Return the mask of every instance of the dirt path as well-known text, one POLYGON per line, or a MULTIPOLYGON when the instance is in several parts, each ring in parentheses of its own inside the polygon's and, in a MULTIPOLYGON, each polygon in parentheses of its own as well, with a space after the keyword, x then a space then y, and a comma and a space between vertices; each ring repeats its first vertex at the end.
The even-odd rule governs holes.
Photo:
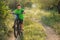
POLYGON ((19 35, 16 39, 14 36, 14 33, 11 33, 11 35, 8 40, 20 40, 20 39, 19 35))
MULTIPOLYGON (((40 22, 43 26, 45 28, 45 32, 47 36, 46 39, 47 40, 60 40, 60 36, 56 34, 56 33, 51 27, 47 26, 43 23, 40 21, 40 22)), ((43 15, 49 15, 49 13, 42 10, 40 11, 42 14, 43 15)))
MULTIPOLYGON (((47 26, 42 23, 40 23, 44 26, 46 35, 47 35, 46 40, 60 40, 59 34, 58 36, 53 29, 47 26)), ((12 36, 8 39, 11 40, 15 40, 13 33, 12 36)), ((19 40, 18 38, 17 40, 19 40)))
POLYGON ((12 32, 11 35, 8 40, 15 40, 14 34, 12 32))
POLYGON ((60 40, 60 38, 55 32, 53 29, 45 25, 44 26, 46 30, 45 29, 46 35, 47 35, 46 40, 60 40))
POLYGON ((45 32, 47 36, 46 35, 46 40, 60 40, 60 36, 56 34, 56 33, 51 27, 47 26, 43 23, 40 21, 34 20, 36 21, 43 25, 44 29, 45 27, 45 32))

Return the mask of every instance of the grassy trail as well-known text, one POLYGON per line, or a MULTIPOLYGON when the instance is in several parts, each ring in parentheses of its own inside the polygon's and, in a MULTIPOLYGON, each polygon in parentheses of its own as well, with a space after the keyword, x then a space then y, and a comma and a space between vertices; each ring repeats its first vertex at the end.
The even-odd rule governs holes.
MULTIPOLYGON (((55 32, 53 28, 50 27, 45 25, 45 24, 41 22, 41 23, 45 29, 45 32, 47 36, 46 35, 46 40, 60 40, 60 36, 55 32)), ((42 16, 49 16, 50 14, 51 13, 41 10, 42 16)))
MULTIPOLYGON (((47 35, 45 40, 60 40, 59 36, 57 35, 53 29, 45 25, 42 26, 44 26, 46 35, 47 35)), ((11 37, 9 40, 15 40, 13 33, 11 37)), ((42 24, 42 23, 41 22, 41 24, 42 24)), ((18 40, 19 40, 19 39, 18 38, 18 40)))
MULTIPOLYGON (((33 24, 31 24, 29 26, 27 26, 24 28, 25 31, 24 31, 24 37, 25 37, 25 40, 60 40, 58 35, 55 33, 55 31, 51 28, 43 24, 42 22, 39 23, 38 21, 42 21, 40 19, 42 16, 47 16, 51 14, 42 10, 38 10, 35 12, 35 10, 33 11, 33 10, 26 10, 26 13, 28 11, 28 13, 27 14, 26 17, 27 17, 27 15, 29 15, 30 12, 30 17, 32 18, 28 20, 28 23, 32 19, 32 22, 34 22, 33 24), (45 34, 43 32, 45 30, 45 32, 47 36, 45 37, 45 34), (43 39, 44 37, 47 39, 43 39), (35 14, 33 15, 33 13, 35 14), (43 29, 45 29, 43 30, 43 29), (36 38, 36 37, 38 37, 36 38), (39 13, 38 12, 39 12, 39 13), (39 15, 39 16, 38 16, 39 15)), ((10 38, 10 40, 15 40, 15 39, 12 33, 12 37, 10 38)), ((29 18, 29 16, 28 17, 29 18)))

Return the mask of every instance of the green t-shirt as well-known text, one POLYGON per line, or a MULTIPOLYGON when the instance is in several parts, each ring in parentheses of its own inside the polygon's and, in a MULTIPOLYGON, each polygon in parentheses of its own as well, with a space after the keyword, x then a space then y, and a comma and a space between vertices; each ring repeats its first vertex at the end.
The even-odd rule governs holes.
POLYGON ((15 9, 14 12, 19 18, 19 19, 23 20, 24 16, 23 15, 24 9, 20 8, 22 9, 15 9))

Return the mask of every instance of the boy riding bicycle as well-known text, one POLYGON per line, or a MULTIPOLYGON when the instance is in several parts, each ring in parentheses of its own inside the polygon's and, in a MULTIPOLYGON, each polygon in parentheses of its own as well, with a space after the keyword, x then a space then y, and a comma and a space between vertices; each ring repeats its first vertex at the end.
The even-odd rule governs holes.
POLYGON ((15 27, 16 20, 19 20, 19 25, 21 26, 17 27, 21 29, 19 29, 22 33, 23 28, 23 24, 24 14, 23 16, 24 12, 24 9, 20 7, 22 6, 18 4, 17 6, 17 10, 16 8, 13 12, 16 16, 16 19, 14 25, 15 27))

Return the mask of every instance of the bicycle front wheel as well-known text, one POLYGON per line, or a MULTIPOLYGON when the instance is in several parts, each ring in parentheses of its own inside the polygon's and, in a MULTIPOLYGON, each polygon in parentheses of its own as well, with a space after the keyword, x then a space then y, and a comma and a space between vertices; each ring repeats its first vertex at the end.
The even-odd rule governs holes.
POLYGON ((17 29, 18 28, 14 27, 14 35, 16 39, 18 35, 17 29))

